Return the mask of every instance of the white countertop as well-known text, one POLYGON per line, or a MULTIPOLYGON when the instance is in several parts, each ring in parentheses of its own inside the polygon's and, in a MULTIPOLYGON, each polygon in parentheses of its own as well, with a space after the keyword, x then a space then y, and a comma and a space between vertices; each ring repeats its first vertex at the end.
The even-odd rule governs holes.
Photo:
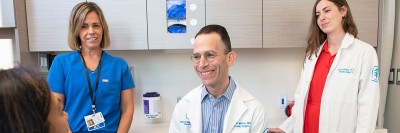
MULTIPOLYGON (((154 123, 148 123, 136 124, 132 124, 131 128, 130 129, 129 133, 168 133, 169 126, 169 122, 158 122, 154 123)), ((375 133, 387 133, 387 129, 377 129, 376 128, 375 133)), ((274 125, 278 123, 270 122, 270 123, 271 126, 268 127, 275 127, 278 125, 274 125)))
POLYGON ((129 133, 168 133, 169 126, 169 122, 159 122, 155 123, 151 123, 137 124, 132 124, 131 128, 130 129, 129 133))

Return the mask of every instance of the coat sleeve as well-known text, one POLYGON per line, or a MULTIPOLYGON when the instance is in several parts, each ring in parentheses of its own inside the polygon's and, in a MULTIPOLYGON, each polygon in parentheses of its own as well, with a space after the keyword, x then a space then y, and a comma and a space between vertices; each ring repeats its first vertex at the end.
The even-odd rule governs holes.
MULTIPOLYGON (((293 118, 296 116, 299 109, 304 109, 300 106, 296 106, 297 100, 299 100, 300 95, 301 91, 305 78, 305 68, 307 64, 305 62, 302 70, 301 73, 300 79, 298 84, 294 95, 295 101, 295 103, 293 107, 292 108, 292 115, 283 122, 279 127, 282 130, 286 133, 290 133, 294 132, 295 119, 293 118)), ((305 60, 308 61, 310 60, 305 60)))
POLYGON ((260 105, 260 106, 256 111, 252 121, 254 123, 251 128, 251 133, 267 133, 267 117, 265 108, 260 105))
MULTIPOLYGON (((296 110, 299 108, 296 105, 296 103, 292 108, 292 115, 285 120, 285 121, 278 127, 286 133, 293 133, 294 131, 295 120, 294 119, 295 115, 297 115, 296 110)), ((295 95, 299 95, 297 94, 298 92, 298 87, 295 94, 295 95)), ((300 82, 299 85, 297 86, 300 86, 300 82)), ((301 107, 300 109, 302 109, 301 107)))
POLYGON ((179 109, 181 105, 180 104, 181 101, 177 103, 175 107, 174 111, 171 118, 169 130, 169 133, 181 133, 179 126, 179 118, 177 117, 181 116, 179 114, 179 109))
MULTIPOLYGON (((298 108, 295 103, 295 105, 292 108, 292 115, 283 122, 283 123, 278 127, 286 133, 291 133, 293 132, 295 123, 294 116, 297 115, 296 113, 298 108)), ((299 88, 301 83, 299 83, 297 89, 296 88, 295 98, 296 98, 298 94, 299 96, 300 91, 299 88)))
POLYGON ((362 68, 359 82, 358 105, 357 110, 358 114, 357 115, 357 122, 356 133, 373 133, 375 129, 379 105, 380 94, 379 83, 379 72, 377 55, 375 50, 371 46, 364 54, 362 64, 362 68))

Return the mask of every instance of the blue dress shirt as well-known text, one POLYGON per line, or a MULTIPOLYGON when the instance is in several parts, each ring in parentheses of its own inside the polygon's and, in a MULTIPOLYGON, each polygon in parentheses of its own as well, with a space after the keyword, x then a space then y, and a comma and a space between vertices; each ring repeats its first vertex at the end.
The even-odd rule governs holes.
POLYGON ((221 96, 216 98, 210 94, 209 94, 204 85, 202 87, 202 92, 201 96, 202 100, 201 104, 202 112, 202 132, 205 133, 222 133, 224 123, 224 119, 227 111, 234 92, 236 88, 236 85, 231 77, 229 77, 230 81, 227 89, 225 93, 221 96))

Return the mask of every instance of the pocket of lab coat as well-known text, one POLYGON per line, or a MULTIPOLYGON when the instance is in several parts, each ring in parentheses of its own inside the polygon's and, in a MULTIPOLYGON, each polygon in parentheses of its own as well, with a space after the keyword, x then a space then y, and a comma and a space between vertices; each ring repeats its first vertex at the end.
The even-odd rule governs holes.
POLYGON ((336 75, 339 77, 330 80, 333 80, 331 81, 329 86, 328 86, 330 90, 328 90, 329 92, 329 96, 334 102, 339 103, 353 103, 357 102, 358 88, 359 84, 359 80, 356 76, 350 75, 336 75))
POLYGON ((334 87, 332 91, 336 94, 330 96, 333 98, 331 109, 331 114, 330 118, 332 119, 335 124, 335 126, 330 128, 336 128, 332 131, 335 131, 341 133, 346 133, 350 131, 351 133, 352 129, 354 129, 356 121, 354 118, 356 117, 357 113, 357 101, 359 81, 355 76, 350 76, 352 77, 340 77, 340 82, 336 83, 338 87, 334 87))

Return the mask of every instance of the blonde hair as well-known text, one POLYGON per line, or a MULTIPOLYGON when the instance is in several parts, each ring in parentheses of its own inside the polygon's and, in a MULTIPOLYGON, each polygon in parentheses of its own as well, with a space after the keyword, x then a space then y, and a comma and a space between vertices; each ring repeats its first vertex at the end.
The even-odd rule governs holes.
POLYGON ((76 5, 71 12, 69 24, 68 42, 69 46, 72 50, 80 50, 82 44, 79 35, 81 28, 88 13, 92 12, 93 11, 99 16, 100 22, 102 26, 103 31, 102 40, 100 46, 102 49, 107 48, 110 46, 110 38, 108 26, 102 11, 98 5, 92 2, 83 2, 76 5))

